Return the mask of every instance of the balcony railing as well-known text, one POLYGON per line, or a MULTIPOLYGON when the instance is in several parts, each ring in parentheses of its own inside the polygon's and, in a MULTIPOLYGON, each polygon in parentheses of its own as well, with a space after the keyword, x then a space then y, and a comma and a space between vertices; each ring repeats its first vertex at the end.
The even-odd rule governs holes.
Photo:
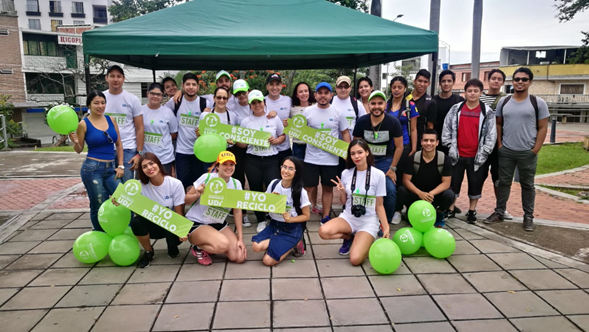
POLYGON ((585 94, 539 94, 534 96, 536 96, 541 98, 549 104, 560 104, 581 105, 585 104, 589 106, 589 95, 585 94))

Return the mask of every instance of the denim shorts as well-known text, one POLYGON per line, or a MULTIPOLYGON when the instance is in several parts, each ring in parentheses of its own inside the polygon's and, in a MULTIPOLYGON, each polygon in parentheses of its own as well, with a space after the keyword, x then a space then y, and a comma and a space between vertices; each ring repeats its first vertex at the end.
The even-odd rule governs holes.
POLYGON ((270 224, 261 232, 252 237, 252 242, 260 243, 261 242, 268 239, 270 240, 267 253, 270 257, 277 261, 279 261, 282 256, 294 247, 301 239, 307 223, 288 223, 271 220, 270 224))

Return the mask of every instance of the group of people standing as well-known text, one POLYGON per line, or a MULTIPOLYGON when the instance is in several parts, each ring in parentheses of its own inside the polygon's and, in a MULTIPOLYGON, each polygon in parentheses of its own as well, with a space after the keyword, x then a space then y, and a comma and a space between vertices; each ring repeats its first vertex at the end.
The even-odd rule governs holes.
POLYGON ((179 238, 140 216, 134 216, 130 226, 145 250, 138 267, 147 267, 155 255, 149 239, 166 238, 169 257, 179 256, 178 246, 181 241, 190 241, 192 253, 201 265, 211 265, 210 254, 225 253, 230 260, 239 263, 248 259, 241 229, 252 226, 246 210, 204 206, 199 201, 207 182, 216 177, 223 179, 228 188, 242 190, 247 182, 250 190, 287 195, 287 211, 282 214, 255 211, 258 234, 252 238, 252 250, 265 253, 263 263, 270 266, 277 264, 289 254, 304 255, 305 247, 303 233, 311 212, 321 216, 320 236, 325 239, 343 239, 339 254, 348 255, 353 266, 363 262, 373 241, 379 236, 389 237, 389 223, 400 223, 402 208, 419 199, 431 202, 438 210, 437 227, 444 227, 444 217, 460 213, 454 203, 466 172, 468 180, 470 205, 466 214, 468 223, 476 223, 476 206, 490 165, 497 196, 497 210, 484 222, 498 222, 509 216, 505 209, 515 167, 519 168, 524 205, 524 229, 533 229, 533 175, 538 152, 545 137, 548 112, 545 102, 526 93, 534 75, 525 67, 514 72, 514 95, 503 98, 500 91, 506 76, 499 70, 491 71, 491 89, 485 94, 480 80, 470 80, 465 87, 466 101, 451 92, 456 77, 450 70, 440 73, 441 93, 433 98, 426 93, 432 75, 424 69, 417 72, 412 93, 407 93, 408 83, 404 77, 394 77, 390 84, 391 98, 374 89, 369 77, 358 79, 358 98, 350 96, 352 81, 347 75, 337 78, 334 92, 330 84, 324 81, 313 87, 303 82, 296 84, 291 97, 282 95, 283 82, 279 73, 270 73, 266 80, 267 96, 258 90, 251 90, 245 80, 232 81, 229 72, 220 71, 217 75, 214 94, 199 96, 198 76, 189 72, 183 76, 181 90, 170 77, 148 86, 148 104, 141 105, 138 98, 123 89, 124 70, 116 65, 108 69, 106 77, 109 89, 103 92, 92 91, 88 96, 89 115, 81 121, 75 134, 69 134, 78 154, 88 145, 88 155, 81 168, 81 177, 88 192, 93 229, 102 231, 96 215, 100 205, 111 196, 118 184, 134 177, 133 170, 144 185, 142 194, 193 221, 194 225, 186 238, 179 238), (198 122, 215 112, 222 123, 271 133, 268 147, 227 141, 227 148, 212 164, 201 161, 193 154, 193 145, 200 135, 198 122), (346 160, 312 145, 285 135, 288 119, 299 113, 306 117, 308 126, 349 143, 346 160), (345 209, 333 220, 331 209, 335 188, 345 209), (235 220, 235 231, 229 228, 225 218, 231 213, 235 220), (317 203, 320 182, 322 207, 317 203))

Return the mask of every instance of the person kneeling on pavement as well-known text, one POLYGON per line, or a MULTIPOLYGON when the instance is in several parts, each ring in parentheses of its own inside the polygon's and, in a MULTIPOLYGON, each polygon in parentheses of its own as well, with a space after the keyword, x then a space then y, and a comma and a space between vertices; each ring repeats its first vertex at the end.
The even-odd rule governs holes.
POLYGON ((423 200, 431 203, 436 209, 437 215, 435 227, 441 228, 445 226, 444 213, 454 202, 455 198, 454 192, 450 189, 452 170, 452 166, 450 161, 443 152, 435 149, 439 143, 437 132, 433 129, 426 129, 421 139, 422 150, 417 152, 413 157, 408 158, 404 166, 403 185, 397 189, 397 205, 396 210, 401 212, 403 205, 408 207, 414 202, 418 200, 423 200))

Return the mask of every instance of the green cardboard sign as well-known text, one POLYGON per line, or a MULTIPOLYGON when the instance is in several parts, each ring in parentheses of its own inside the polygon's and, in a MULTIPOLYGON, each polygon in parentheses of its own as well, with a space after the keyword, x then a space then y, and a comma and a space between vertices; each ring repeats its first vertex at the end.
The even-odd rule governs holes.
POLYGON ((172 233, 180 237, 186 237, 193 225, 193 222, 171 210, 155 202, 141 194, 141 184, 138 180, 132 179, 123 184, 120 184, 113 195, 117 202, 137 214, 172 233))
POLYGON ((208 182, 200 199, 200 203, 206 206, 244 209, 254 211, 259 211, 277 213, 285 213, 287 196, 283 195, 279 195, 252 191, 230 189, 226 187, 226 183, 222 179, 217 177, 212 179, 208 182))
POLYGON ((330 135, 330 130, 319 130, 307 126, 307 120, 303 115, 299 114, 294 116, 292 119, 288 119, 288 125, 284 130, 285 133, 290 136, 325 151, 340 157, 346 159, 347 155, 347 151, 349 143, 338 139, 330 135))
POLYGON ((270 147, 269 138, 271 137, 271 133, 247 128, 243 128, 239 126, 228 125, 221 122, 219 116, 211 112, 210 114, 206 115, 203 121, 200 121, 199 126, 200 134, 212 133, 221 135, 226 139, 235 142, 243 143, 251 145, 266 147, 270 147))

